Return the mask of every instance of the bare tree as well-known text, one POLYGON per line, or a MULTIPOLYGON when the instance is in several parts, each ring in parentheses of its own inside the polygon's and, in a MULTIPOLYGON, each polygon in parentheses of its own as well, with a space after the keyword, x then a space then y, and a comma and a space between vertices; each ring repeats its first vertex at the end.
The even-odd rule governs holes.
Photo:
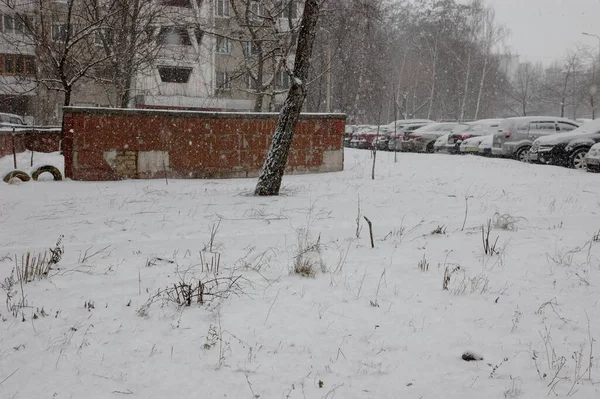
POLYGON ((489 8, 480 8, 481 4, 480 0, 476 0, 474 4, 480 9, 478 22, 480 27, 479 48, 481 49, 483 58, 483 64, 481 70, 481 76, 478 87, 476 105, 474 115, 474 119, 478 119, 481 108, 481 104, 484 92, 485 81, 490 69, 493 48, 498 42, 505 38, 506 34, 506 30, 504 26, 497 24, 495 20, 495 13, 493 9, 489 8))
POLYGON ((230 0, 230 5, 233 12, 234 23, 229 26, 219 34, 226 36, 238 45, 241 62, 233 73, 233 80, 237 79, 243 83, 240 89, 254 97, 254 112, 261 112, 265 104, 265 97, 270 99, 269 108, 273 107, 276 96, 286 92, 288 87, 287 80, 282 78, 286 76, 282 66, 284 62, 289 61, 298 27, 297 22, 297 4, 295 0, 264 0, 260 2, 253 0, 230 0))
POLYGON ((509 101, 508 107, 515 115, 527 116, 531 109, 532 105, 537 99, 539 95, 539 85, 541 78, 541 66, 535 66, 529 62, 519 64, 515 76, 506 93, 509 101))
POLYGON ((582 66, 582 54, 578 48, 574 51, 570 51, 562 61, 555 62, 551 67, 546 69, 545 78, 541 84, 542 92, 542 97, 541 101, 559 109, 560 116, 565 117, 567 106, 573 106, 577 99, 578 90, 574 88, 575 82, 575 75, 582 66))
POLYGON ((255 195, 263 196, 278 195, 294 134, 294 130, 305 99, 310 68, 313 47, 321 3, 317 0, 305 0, 303 13, 298 36, 293 70, 284 65, 291 78, 291 86, 279 116, 272 142, 260 175, 255 190, 255 195))
POLYGON ((13 51, 19 52, 20 46, 32 46, 36 49, 37 67, 36 82, 48 90, 62 93, 63 99, 62 103, 66 106, 71 104, 73 90, 76 85, 87 78, 93 78, 96 71, 96 67, 102 64, 107 58, 100 50, 97 44, 98 35, 115 12, 116 8, 115 0, 105 1, 103 6, 105 11, 102 16, 91 15, 86 11, 95 5, 98 0, 68 0, 63 3, 50 0, 38 0, 34 3, 30 3, 29 7, 36 7, 35 13, 29 14, 23 12, 21 3, 10 0, 0 0, 0 4, 14 14, 23 30, 23 35, 12 40, 13 51))
MULTIPOLYGON (((137 74, 153 66, 157 59, 165 41, 169 40, 168 35, 177 33, 164 28, 159 28, 161 22, 170 17, 174 20, 178 15, 169 15, 166 8, 159 2, 150 2, 142 0, 112 0, 114 5, 112 10, 107 10, 103 1, 95 0, 87 10, 91 14, 90 19, 104 20, 104 25, 97 31, 95 41, 102 51, 102 56, 106 59, 99 69, 100 73, 96 77, 99 81, 108 85, 115 91, 115 104, 119 107, 129 107, 134 79, 137 74)), ((178 24, 176 28, 188 41, 191 36, 202 39, 202 30, 198 27, 178 24)), ((198 7, 202 5, 202 1, 194 1, 189 4, 198 7)))

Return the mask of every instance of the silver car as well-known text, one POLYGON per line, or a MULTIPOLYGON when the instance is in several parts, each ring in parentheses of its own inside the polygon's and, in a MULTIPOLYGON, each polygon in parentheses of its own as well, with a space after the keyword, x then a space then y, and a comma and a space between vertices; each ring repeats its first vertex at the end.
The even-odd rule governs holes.
POLYGON ((420 122, 418 123, 413 123, 402 125, 399 129, 396 125, 396 133, 391 133, 389 137, 388 144, 388 149, 391 151, 407 151, 406 147, 402 147, 403 143, 403 138, 408 134, 430 124, 435 122, 420 122))
MULTIPOLYGON (((414 131, 405 133, 404 137, 401 143, 401 147, 402 151, 408 151, 434 153, 434 144, 438 138, 452 132, 460 125, 457 123, 435 123, 433 124, 429 124, 414 131)), ((465 128, 469 126, 466 124, 465 128)))
POLYGON ((533 117, 521 117, 507 118, 501 122, 496 133, 494 133, 493 140, 492 154, 498 156, 515 158, 522 161, 526 161, 528 156, 528 152, 531 147, 534 140, 540 137, 561 132, 572 131, 580 125, 569 119, 565 118, 546 116, 535 116, 533 117))
MULTIPOLYGON (((468 128, 463 130, 459 129, 455 129, 449 136, 446 148, 447 152, 456 154, 461 152, 460 147, 463 140, 470 139, 471 137, 486 136, 494 133, 498 128, 502 120, 503 119, 485 119, 468 123, 468 128)), ((473 151, 477 153, 478 147, 478 143, 477 145, 473 151)))

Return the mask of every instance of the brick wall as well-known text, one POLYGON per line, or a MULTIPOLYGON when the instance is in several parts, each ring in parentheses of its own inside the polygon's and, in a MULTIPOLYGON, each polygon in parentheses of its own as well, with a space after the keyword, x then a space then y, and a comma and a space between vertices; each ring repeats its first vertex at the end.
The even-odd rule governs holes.
POLYGON ((61 129, 58 127, 54 128, 36 128, 20 129, 14 133, 10 130, 4 129, 0 131, 0 157, 13 154, 13 140, 14 142, 15 152, 19 153, 28 150, 39 152, 52 152, 59 151, 62 139, 61 134, 61 129))
MULTIPOLYGON (((116 180, 128 178, 162 178, 166 175, 173 178, 222 178, 258 176, 271 141, 278 115, 267 113, 237 113, 95 108, 65 107, 64 111, 65 141, 64 145, 65 163, 65 176, 75 180, 116 180)), ((346 117, 342 114, 302 114, 299 120, 285 173, 295 174, 339 171, 343 169, 343 135, 346 117)))

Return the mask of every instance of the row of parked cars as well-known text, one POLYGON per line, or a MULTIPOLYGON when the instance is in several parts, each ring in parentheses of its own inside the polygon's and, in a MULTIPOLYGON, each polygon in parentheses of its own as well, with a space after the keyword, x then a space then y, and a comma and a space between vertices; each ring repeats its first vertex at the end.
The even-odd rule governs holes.
POLYGON ((470 122, 437 122, 429 120, 399 120, 386 125, 377 126, 369 125, 348 125, 344 139, 345 146, 355 148, 433 153, 434 152, 445 152, 453 154, 466 153, 511 158, 526 162, 560 165, 577 169, 586 169, 592 171, 600 171, 600 119, 592 120, 571 120, 567 118, 537 116, 533 117, 518 117, 502 119, 487 119, 470 122))

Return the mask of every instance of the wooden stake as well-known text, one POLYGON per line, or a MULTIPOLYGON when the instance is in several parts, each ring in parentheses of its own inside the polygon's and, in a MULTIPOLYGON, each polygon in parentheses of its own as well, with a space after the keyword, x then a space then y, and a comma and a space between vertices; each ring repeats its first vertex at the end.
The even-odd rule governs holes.
POLYGON ((368 225, 369 229, 371 243, 371 247, 374 248, 374 242, 372 226, 372 223, 365 215, 364 218, 366 221, 368 225))
POLYGON ((17 169, 16 149, 15 144, 15 128, 13 128, 12 141, 13 158, 14 164, 14 169, 17 169))

